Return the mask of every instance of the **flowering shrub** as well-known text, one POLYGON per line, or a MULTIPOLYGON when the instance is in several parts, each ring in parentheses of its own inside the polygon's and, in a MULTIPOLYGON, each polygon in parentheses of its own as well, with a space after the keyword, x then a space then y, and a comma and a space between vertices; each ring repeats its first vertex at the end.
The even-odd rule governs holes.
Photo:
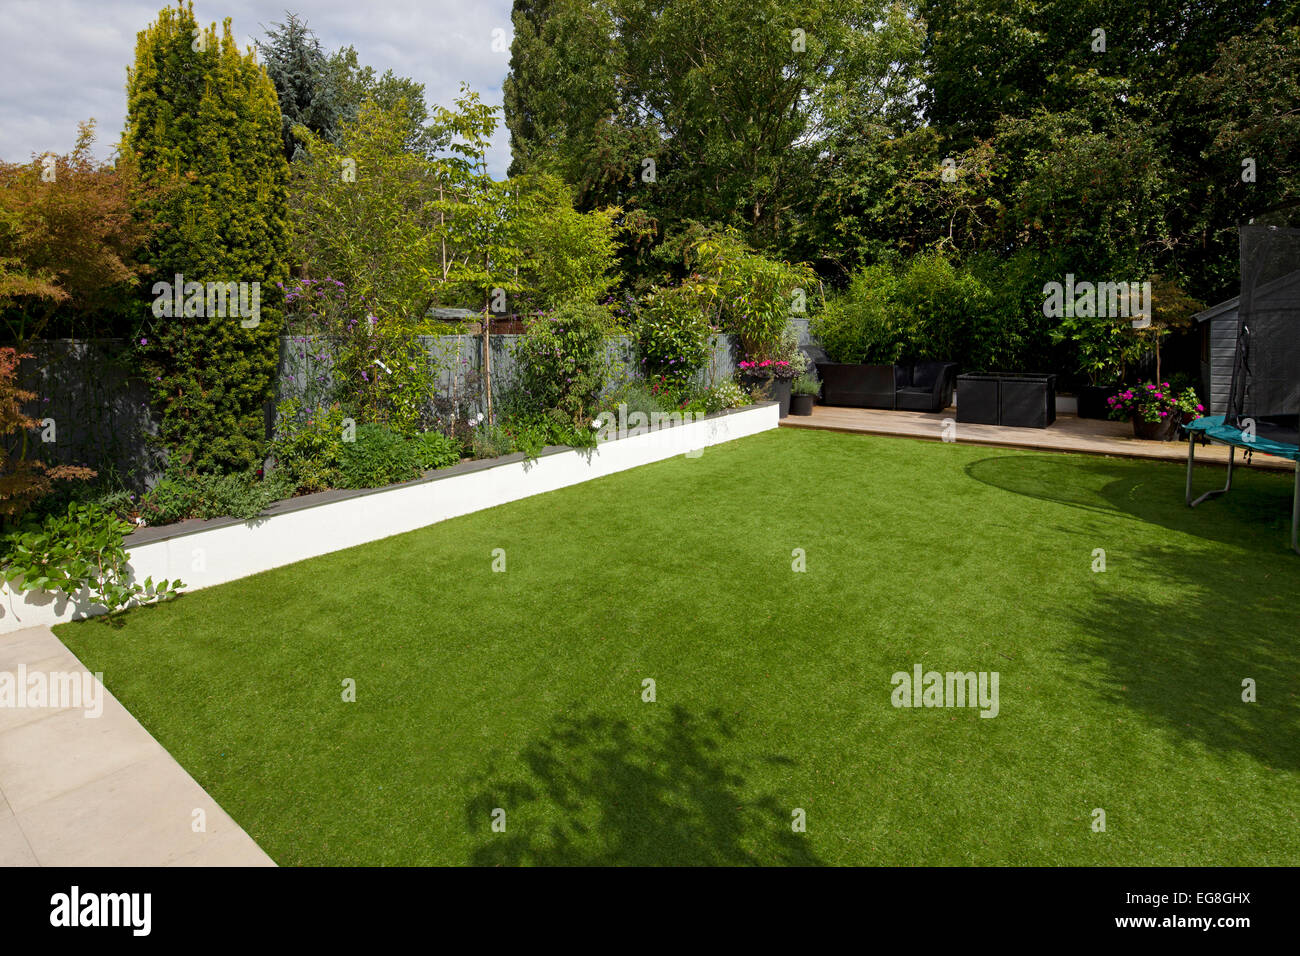
POLYGON ((733 381, 724 381, 709 389, 704 398, 705 405, 708 412, 716 412, 724 409, 737 408, 750 404, 752 398, 740 385, 733 381))
POLYGON ((359 314, 343 282, 328 278, 294 280, 285 287, 285 302, 290 310, 288 326, 292 339, 289 359, 297 361, 307 403, 320 407, 342 398, 360 422, 381 424, 410 439, 434 424, 433 404, 444 359, 430 354, 420 339, 424 326, 405 317, 385 319, 373 313, 359 314))
POLYGON ((1126 388, 1108 400, 1111 419, 1129 419, 1139 417, 1143 421, 1154 424, 1174 418, 1180 423, 1187 421, 1204 412, 1204 406, 1199 403, 1195 392, 1191 387, 1177 393, 1168 382, 1155 384, 1151 383, 1126 388))

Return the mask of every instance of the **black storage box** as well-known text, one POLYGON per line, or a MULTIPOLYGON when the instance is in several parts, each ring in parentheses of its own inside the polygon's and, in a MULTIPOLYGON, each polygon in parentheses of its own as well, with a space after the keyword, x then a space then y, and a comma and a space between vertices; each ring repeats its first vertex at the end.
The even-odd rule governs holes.
POLYGON ((1055 375, 1031 373, 961 374, 957 379, 957 421, 963 423, 1000 425, 1014 427, 1046 428, 1054 422, 1056 417, 1055 375))
POLYGON ((1056 417, 1055 374, 1044 374, 1017 373, 999 376, 1000 397, 999 408, 999 424, 1014 427, 1046 428, 1054 422, 1056 417))
POLYGON ((956 420, 960 423, 985 424, 998 424, 999 412, 999 382, 997 376, 980 374, 964 374, 957 376, 957 395, 956 420))

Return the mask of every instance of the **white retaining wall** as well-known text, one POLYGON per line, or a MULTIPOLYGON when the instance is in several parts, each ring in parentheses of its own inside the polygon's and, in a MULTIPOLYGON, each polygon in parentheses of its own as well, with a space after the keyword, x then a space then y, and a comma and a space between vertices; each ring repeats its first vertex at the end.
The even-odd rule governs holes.
MULTIPOLYGON (((711 416, 693 422, 604 442, 592 451, 569 450, 546 453, 529 463, 519 460, 422 479, 401 485, 281 512, 249 522, 207 525, 134 546, 126 542, 135 579, 182 579, 188 591, 208 587, 309 558, 424 527, 451 518, 683 454, 694 454, 706 447, 775 428, 778 423, 778 405, 770 403, 711 416)), ((69 600, 60 594, 42 591, 14 592, 0 583, 0 635, 28 627, 78 619, 103 611, 84 600, 69 600)))

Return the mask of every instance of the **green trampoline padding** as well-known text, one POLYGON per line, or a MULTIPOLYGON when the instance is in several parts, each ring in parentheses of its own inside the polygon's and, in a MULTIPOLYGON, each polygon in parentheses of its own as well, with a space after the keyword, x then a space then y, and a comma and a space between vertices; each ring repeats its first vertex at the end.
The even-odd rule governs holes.
POLYGON ((1183 427, 1190 433, 1201 433, 1210 440, 1300 462, 1300 446, 1275 441, 1257 436, 1252 440, 1247 440, 1241 429, 1223 424, 1226 416, 1210 416, 1197 419, 1183 427))

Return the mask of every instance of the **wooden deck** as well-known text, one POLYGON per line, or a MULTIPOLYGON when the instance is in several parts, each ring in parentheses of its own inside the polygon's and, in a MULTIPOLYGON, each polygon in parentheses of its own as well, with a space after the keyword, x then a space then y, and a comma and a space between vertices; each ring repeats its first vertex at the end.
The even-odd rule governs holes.
MULTIPOLYGON (((1187 448, 1185 441, 1159 442, 1135 439, 1130 423, 1079 418, 1074 415, 1058 415, 1055 423, 1046 429, 1024 428, 957 423, 955 407, 936 413, 839 407, 816 405, 811 416, 789 416, 780 422, 781 427, 818 429, 939 441, 944 439, 945 421, 949 423, 951 439, 958 443, 1140 458, 1181 462, 1186 462, 1187 448)), ((1225 445, 1197 446, 1195 458, 1198 464, 1227 464, 1229 450, 1225 445)), ((1251 467, 1290 471, 1295 467, 1291 461, 1257 453, 1253 458, 1251 467)), ((1244 454, 1236 455, 1237 467, 1243 464, 1244 454)))

